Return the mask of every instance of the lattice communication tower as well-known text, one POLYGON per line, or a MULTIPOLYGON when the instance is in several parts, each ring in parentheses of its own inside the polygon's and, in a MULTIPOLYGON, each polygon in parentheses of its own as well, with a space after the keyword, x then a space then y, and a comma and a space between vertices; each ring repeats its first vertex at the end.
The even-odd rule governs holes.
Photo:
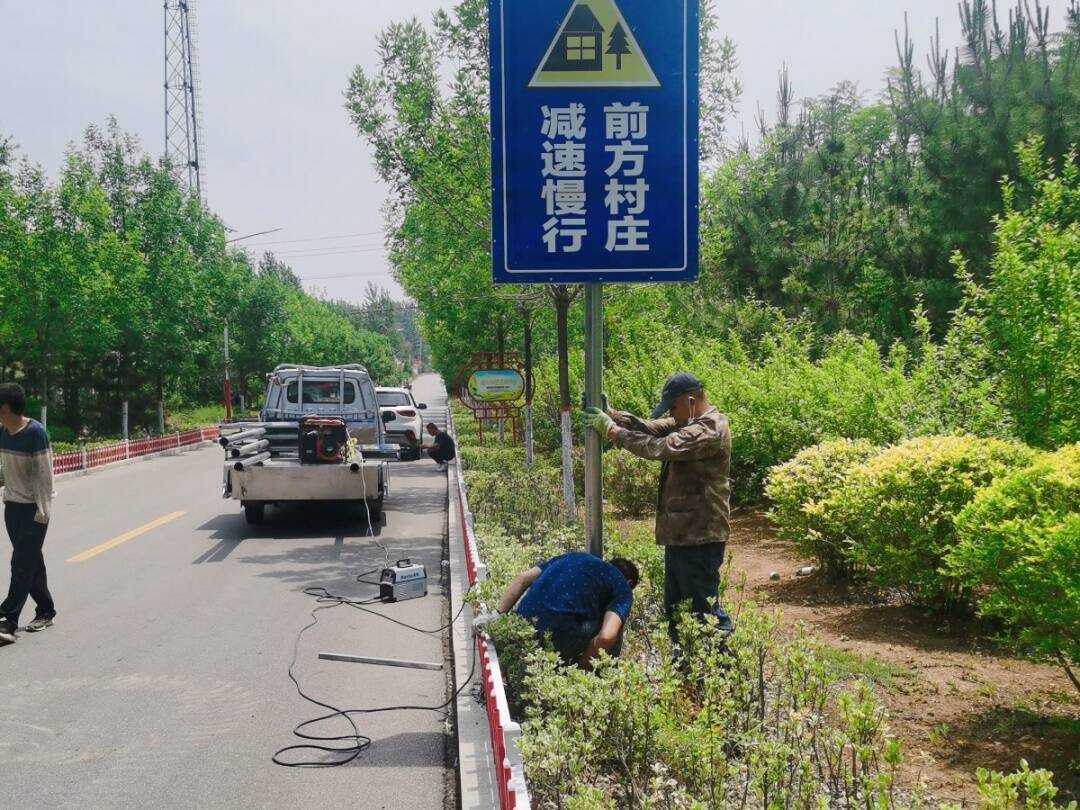
POLYGON ((203 145, 202 100, 198 78, 199 66, 196 48, 196 25, 193 0, 164 0, 165 76, 165 141, 166 153, 181 181, 201 196, 203 192, 201 158, 203 145))

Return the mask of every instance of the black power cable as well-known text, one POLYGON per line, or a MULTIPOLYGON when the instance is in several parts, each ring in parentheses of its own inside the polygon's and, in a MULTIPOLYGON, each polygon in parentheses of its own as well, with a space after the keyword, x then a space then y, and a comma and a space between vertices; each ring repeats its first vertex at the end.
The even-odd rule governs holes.
MULTIPOLYGON (((341 766, 352 762, 371 746, 372 738, 362 734, 353 715, 382 713, 394 711, 427 711, 440 712, 450 706, 471 683, 476 671, 476 653, 474 648, 469 674, 464 683, 443 703, 436 706, 399 705, 366 709, 341 709, 312 697, 304 692, 294 673, 301 639, 306 631, 318 624, 318 612, 342 606, 349 606, 420 633, 432 635, 443 632, 453 626, 464 610, 465 600, 450 623, 434 630, 419 628, 372 610, 366 606, 378 603, 379 599, 357 601, 332 594, 324 587, 312 586, 304 589, 304 593, 315 598, 318 604, 311 612, 311 622, 301 629, 295 639, 292 659, 288 669, 288 675, 299 695, 305 700, 321 708, 328 709, 331 713, 299 723, 293 730, 294 736, 310 742, 284 747, 273 754, 272 761, 279 766, 301 768, 324 768, 341 766), (325 736, 306 733, 304 728, 342 716, 350 725, 353 733, 336 736, 325 736), (302 750, 340 755, 340 759, 285 761, 280 757, 287 752, 302 750), (331 746, 318 743, 350 742, 347 746, 331 746)), ((362 579, 376 570, 358 575, 357 580, 368 584, 377 584, 362 579)))

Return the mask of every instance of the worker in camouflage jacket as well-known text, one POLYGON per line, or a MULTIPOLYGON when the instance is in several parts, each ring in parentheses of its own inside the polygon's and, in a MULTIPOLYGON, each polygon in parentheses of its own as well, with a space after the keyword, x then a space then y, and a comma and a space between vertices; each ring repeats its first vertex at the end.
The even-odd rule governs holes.
POLYGON ((722 629, 729 632, 734 629, 728 614, 719 605, 720 572, 730 529, 730 487, 731 437, 727 417, 708 403, 703 384, 691 374, 679 373, 666 380, 661 400, 649 420, 613 410, 586 409, 586 424, 615 446, 642 458, 662 462, 658 496, 655 535, 657 543, 665 548, 664 606, 672 639, 676 643, 675 607, 688 600, 693 614, 716 616, 722 629))

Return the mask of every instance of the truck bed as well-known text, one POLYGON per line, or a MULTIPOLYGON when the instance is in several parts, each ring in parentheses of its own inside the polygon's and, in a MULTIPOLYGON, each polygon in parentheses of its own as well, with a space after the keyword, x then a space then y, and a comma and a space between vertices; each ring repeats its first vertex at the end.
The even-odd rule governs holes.
POLYGON ((226 465, 225 474, 230 477, 229 495, 233 500, 267 502, 310 501, 379 500, 388 486, 389 466, 385 461, 365 460, 357 473, 346 464, 301 464, 296 457, 270 458, 259 465, 240 471, 233 469, 231 459, 226 465))

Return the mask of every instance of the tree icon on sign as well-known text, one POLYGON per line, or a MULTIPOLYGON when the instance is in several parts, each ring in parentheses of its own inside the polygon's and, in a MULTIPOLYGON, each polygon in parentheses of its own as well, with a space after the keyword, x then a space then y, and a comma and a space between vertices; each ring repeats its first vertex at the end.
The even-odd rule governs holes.
POLYGON ((632 53, 629 44, 627 34, 621 22, 619 22, 612 31, 609 41, 609 47, 605 53, 616 56, 616 70, 622 70, 622 57, 632 53))

